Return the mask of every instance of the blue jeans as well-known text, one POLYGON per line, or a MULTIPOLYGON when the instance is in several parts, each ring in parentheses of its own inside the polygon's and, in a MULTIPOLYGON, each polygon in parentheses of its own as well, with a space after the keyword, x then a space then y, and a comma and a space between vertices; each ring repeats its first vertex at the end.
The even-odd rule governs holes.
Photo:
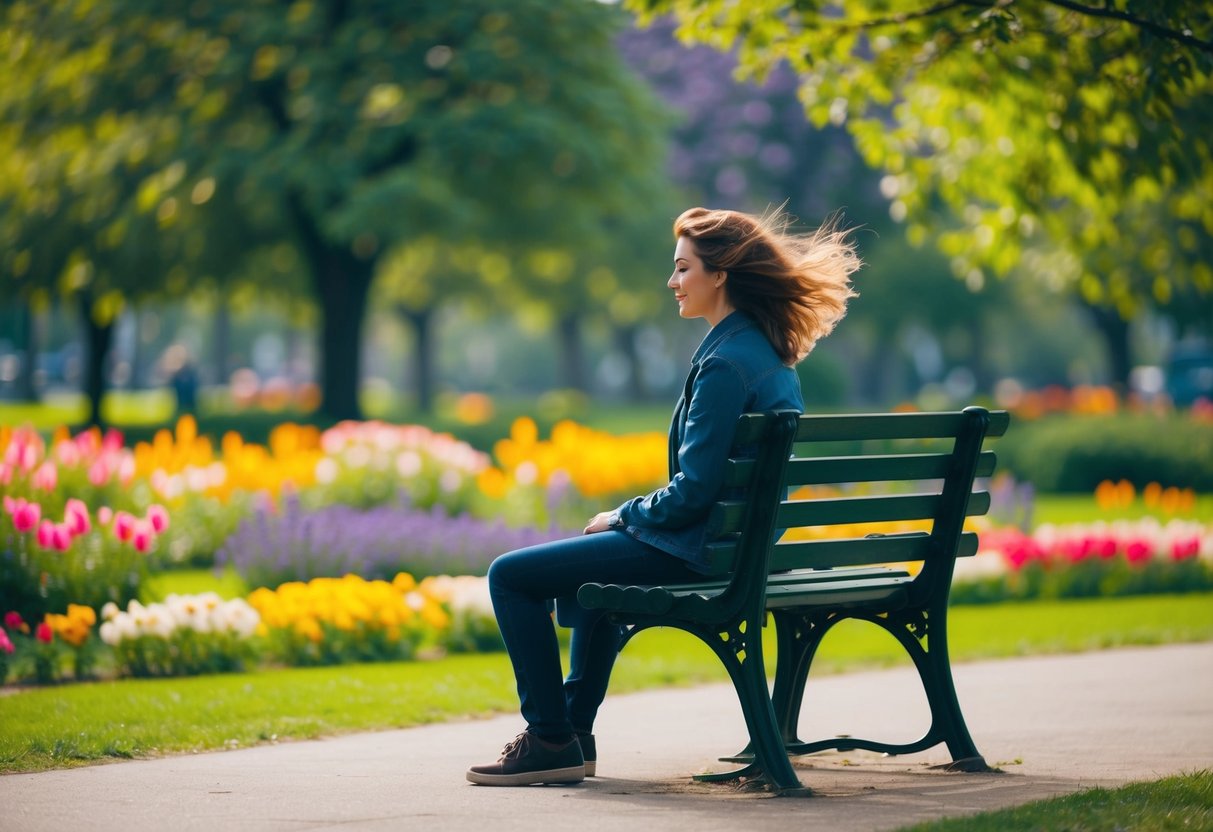
POLYGON ((522 714, 531 732, 543 737, 562 737, 574 731, 590 731, 607 690, 610 673, 619 649, 622 630, 596 611, 583 611, 572 630, 569 676, 563 681, 558 643, 548 601, 555 599, 570 599, 582 583, 593 582, 638 585, 696 581, 703 579, 682 560, 616 530, 611 530, 519 549, 497 557, 488 571, 489 587, 498 624, 515 673, 522 714))

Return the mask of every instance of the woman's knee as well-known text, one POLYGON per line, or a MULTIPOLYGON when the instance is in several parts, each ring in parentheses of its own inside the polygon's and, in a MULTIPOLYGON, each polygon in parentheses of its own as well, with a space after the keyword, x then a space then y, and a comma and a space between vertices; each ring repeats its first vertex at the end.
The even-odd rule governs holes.
POLYGON ((508 552, 497 557, 491 562, 487 574, 487 578, 490 588, 514 588, 527 583, 524 573, 527 569, 527 549, 520 549, 508 552))

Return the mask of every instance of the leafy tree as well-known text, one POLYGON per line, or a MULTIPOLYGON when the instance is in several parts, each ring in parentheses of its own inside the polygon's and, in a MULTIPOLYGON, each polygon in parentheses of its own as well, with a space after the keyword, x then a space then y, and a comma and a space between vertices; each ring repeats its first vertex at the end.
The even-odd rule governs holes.
POLYGON ((867 218, 886 212, 887 200, 878 192, 879 175, 871 171, 855 151, 852 140, 843 129, 829 124, 821 128, 810 123, 798 95, 798 78, 785 63, 776 66, 760 81, 736 78, 737 56, 705 46, 679 43, 672 18, 660 18, 645 27, 633 27, 622 32, 618 42, 623 58, 646 80, 670 107, 673 123, 669 167, 672 178, 696 204, 756 211, 787 202, 789 209, 812 223, 843 207, 852 215, 867 218))
POLYGON ((887 173, 881 185, 913 241, 935 235, 956 274, 975 286, 1022 265, 1048 288, 1071 289, 1099 312, 1098 320, 1127 319, 1146 307, 1166 308, 1180 295, 1206 304, 1213 293, 1213 141, 1213 21, 1207 4, 1191 0, 1162 2, 1053 0, 1022 4, 1008 0, 942 0, 935 2, 844 0, 829 4, 806 0, 630 0, 645 15, 674 12, 684 39, 738 51, 743 72, 760 78, 785 60, 797 74, 806 110, 816 124, 846 125, 867 162, 887 173))
MULTIPOLYGON (((85 265, 81 285, 120 296, 164 282, 168 268, 190 261, 189 235, 201 235, 203 253, 227 252, 225 273, 239 271, 245 254, 229 241, 287 241, 298 251, 322 317, 323 407, 331 418, 358 416, 359 337, 370 287, 384 255, 400 243, 433 235, 447 239, 570 241, 595 233, 604 218, 625 213, 641 201, 661 143, 651 100, 615 57, 610 40, 620 12, 585 0, 518 0, 505 8, 489 0, 394 2, 379 0, 278 3, 267 0, 217 0, 180 7, 142 0, 9 3, 1 19, 7 65, 15 90, 0 97, 0 146, 18 153, 14 181, 38 181, 34 195, 3 189, 6 269, 52 287, 71 269, 45 253, 58 248, 85 265), (106 229, 125 227, 123 253, 161 252, 150 262, 104 260, 106 229), (65 216, 66 207, 81 202, 94 206, 80 222, 65 216), (40 210, 26 215, 19 206, 32 200, 40 210)), ((277 276, 266 275, 260 285, 282 285, 277 276)))

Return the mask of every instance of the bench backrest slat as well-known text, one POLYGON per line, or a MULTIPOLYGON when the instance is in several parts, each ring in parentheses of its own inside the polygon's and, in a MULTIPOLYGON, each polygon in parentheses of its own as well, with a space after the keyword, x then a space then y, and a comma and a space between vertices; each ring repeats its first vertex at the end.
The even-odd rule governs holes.
MULTIPOLYGON (((790 460, 785 481, 791 486, 843 483, 941 479, 946 476, 952 457, 946 453, 926 454, 891 454, 868 456, 850 456, 799 458, 790 460)), ((754 460, 731 460, 726 476, 726 486, 740 486, 748 483, 755 465, 754 460)), ((988 478, 995 469, 996 457, 993 451, 983 451, 979 458, 975 476, 988 478)))
MULTIPOLYGON (((885 439, 939 438, 958 435, 965 415, 961 412, 943 413, 920 413, 813 415, 801 420, 795 442, 842 441, 885 439)), ((741 445, 757 441, 761 436, 761 419, 746 418, 762 414, 746 414, 740 418, 734 442, 741 445)), ((1004 411, 989 412, 989 423, 984 435, 994 437, 1003 435, 1009 423, 1009 415, 1004 411)))
MULTIPOLYGON (((934 519, 938 515, 940 498, 938 494, 909 494, 783 501, 775 517, 779 528, 785 528, 934 519)), ((713 528, 721 534, 740 532, 745 521, 746 502, 725 500, 714 507, 713 528)), ((973 492, 966 514, 972 516, 986 514, 990 505, 989 492, 973 492)))

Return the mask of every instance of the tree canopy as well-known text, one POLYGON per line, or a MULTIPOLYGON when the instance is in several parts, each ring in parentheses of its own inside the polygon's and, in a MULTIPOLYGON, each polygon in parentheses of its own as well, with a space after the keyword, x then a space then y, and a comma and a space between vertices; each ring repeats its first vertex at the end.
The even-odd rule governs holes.
POLYGON ((518 0, 504 7, 494 2, 354 0, 203 0, 182 6, 141 0, 17 0, 0 11, 0 43, 6 83, 0 91, 0 209, 0 264, 8 289, 92 289, 119 298, 167 284, 175 267, 191 280, 242 273, 266 287, 283 286, 284 275, 240 272, 256 246, 290 244, 307 270, 298 285, 310 288, 321 312, 324 406, 332 417, 357 416, 360 329, 371 282, 385 253, 412 240, 435 236, 452 243, 570 245, 600 233, 603 222, 651 202, 663 149, 661 116, 647 91, 617 58, 611 38, 622 16, 616 9, 582 0, 518 0))
POLYGON ((951 260, 953 271, 974 287, 1020 266, 1052 289, 1074 289, 1088 302, 1130 317, 1144 306, 1166 307, 1181 296, 1206 300, 1213 292, 1213 26, 1209 4, 1192 0, 1114 0, 1096 5, 1074 0, 903 0, 818 2, 810 0, 629 0, 642 15, 675 14, 684 40, 738 51, 742 72, 761 77, 785 60, 799 76, 801 99, 815 124, 846 125, 867 162, 885 171, 881 189, 892 200, 891 213, 917 242, 933 236, 951 260))

